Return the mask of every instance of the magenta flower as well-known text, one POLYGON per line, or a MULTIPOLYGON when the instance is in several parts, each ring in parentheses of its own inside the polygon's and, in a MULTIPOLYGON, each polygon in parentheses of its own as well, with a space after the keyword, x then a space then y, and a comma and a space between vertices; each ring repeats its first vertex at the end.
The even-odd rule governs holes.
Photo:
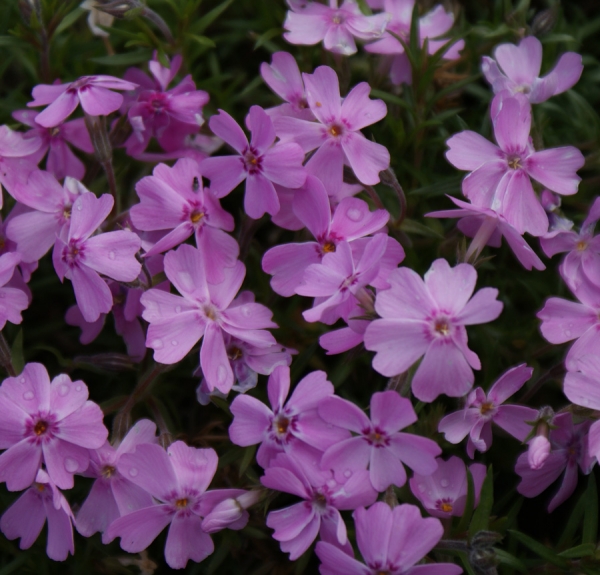
POLYGON ((70 177, 66 178, 63 185, 59 184, 53 175, 48 172, 37 170, 32 172, 28 180, 27 186, 20 187, 14 191, 14 197, 19 202, 32 209, 19 214, 14 215, 7 224, 7 237, 17 244, 17 249, 25 262, 36 262, 44 256, 54 244, 58 236, 69 229, 72 208, 74 201, 82 194, 90 192, 82 183, 70 177))
POLYGON ((103 423, 103 415, 98 405, 88 400, 88 389, 82 380, 72 382, 68 375, 62 373, 51 381, 44 366, 38 363, 28 363, 21 375, 5 379, 0 387, 0 449, 7 449, 0 457, 0 482, 6 482, 9 491, 17 491, 29 487, 34 481, 43 461, 52 482, 62 489, 73 488, 73 474, 86 471, 89 461, 89 449, 96 449, 102 446, 106 440, 108 432, 103 423))
POLYGON ((150 323, 147 334, 146 346, 154 350, 154 359, 161 363, 172 364, 181 360, 201 338, 200 363, 205 378, 211 390, 215 388, 227 394, 235 381, 228 357, 223 337, 223 331, 257 347, 269 347, 276 343, 275 339, 265 328, 278 327, 271 320, 271 312, 263 305, 251 302, 241 305, 231 305, 241 286, 245 275, 245 267, 239 260, 234 267, 223 269, 224 279, 220 284, 207 282, 204 260, 199 250, 184 244, 174 251, 168 252, 163 260, 166 276, 182 295, 174 295, 158 289, 151 289, 142 294, 141 301, 145 308, 142 317, 150 323))
POLYGON ((39 112, 31 110, 19 110, 12 113, 13 117, 23 124, 32 128, 24 137, 35 137, 41 139, 41 147, 36 151, 32 160, 38 163, 47 153, 46 166, 47 171, 54 175, 60 181, 67 176, 80 180, 85 176, 85 167, 83 163, 72 151, 69 144, 87 153, 93 153, 94 149, 83 118, 77 119, 52 128, 45 128, 39 125, 34 121, 39 112))
POLYGON ((522 39, 518 46, 508 43, 497 46, 494 51, 494 59, 484 56, 482 62, 482 72, 492 87, 495 94, 506 91, 512 94, 524 94, 532 104, 543 102, 555 95, 570 89, 579 79, 583 70, 582 56, 573 52, 564 53, 552 71, 542 78, 539 77, 542 63, 542 44, 535 36, 529 36, 522 39))
POLYGON ((247 508, 259 502, 262 497, 262 493, 257 490, 250 491, 232 490, 218 490, 208 493, 207 496, 221 492, 230 491, 231 495, 225 499, 216 504, 212 509, 204 518, 202 522, 202 529, 209 534, 226 528, 236 530, 245 527, 249 518, 247 508))
POLYGON ((532 470, 538 470, 543 467, 551 452, 551 445, 547 437, 543 435, 537 435, 528 441, 527 461, 532 470))
POLYGON ((326 378, 326 374, 321 371, 311 372, 297 384, 289 400, 286 402, 290 386, 290 372, 288 366, 277 366, 268 379, 268 393, 271 410, 256 398, 246 395, 241 395, 235 398, 231 405, 231 411, 235 417, 229 428, 229 435, 232 442, 243 447, 261 443, 256 456, 257 462, 264 468, 269 467, 271 461, 277 454, 285 452, 293 456, 300 451, 311 454, 322 452, 332 445, 347 438, 347 432, 329 425, 321 419, 317 411, 318 405, 326 398, 334 394, 333 386, 326 378))
POLYGON ((315 119, 308 106, 303 80, 297 63, 293 56, 286 52, 277 52, 272 55, 272 64, 262 63, 260 69, 261 75, 266 84, 280 97, 287 103, 264 111, 270 115, 292 116, 309 121, 315 119))
POLYGON ((521 477, 521 481, 517 487, 517 491, 526 497, 535 497, 545 490, 564 473, 560 488, 548 504, 548 511, 551 512, 570 497, 576 487, 578 478, 578 465, 584 474, 589 474, 596 461, 588 452, 588 434, 590 427, 590 420, 574 426, 571 413, 561 413, 554 417, 550 434, 551 451, 542 467, 537 469, 532 469, 528 460, 528 452, 522 453, 517 460, 515 471, 521 477))
POLYGON ((73 113, 80 103, 85 113, 91 116, 106 116, 120 108, 123 102, 123 96, 110 90, 133 90, 137 85, 112 76, 100 75, 94 76, 84 76, 71 83, 47 85, 40 84, 33 89, 32 94, 34 101, 28 103, 28 107, 35 107, 47 105, 49 106, 35 117, 36 123, 44 127, 49 128, 57 126, 73 113))
MULTIPOLYGON (((265 253, 262 263, 263 270, 272 276, 271 286, 276 293, 285 297, 291 297, 302 281, 304 273, 308 266, 319 263, 325 254, 335 252, 338 244, 343 241, 352 242, 357 239, 379 231, 388 222, 389 214, 386 210, 369 211, 368 203, 356 198, 344 198, 332 213, 330 201, 323 185, 316 177, 309 175, 304 186, 295 192, 293 203, 294 212, 300 221, 305 225, 316 240, 312 242, 285 244, 273 247, 265 253)), ((402 254, 398 253, 398 261, 402 260, 404 254, 400 247, 402 254)))
POLYGON ((305 552, 320 532, 321 540, 339 547, 347 553, 351 553, 351 547, 347 537, 346 527, 339 510, 346 510, 372 504, 377 499, 377 493, 372 487, 366 470, 358 471, 350 477, 337 482, 332 476, 333 473, 319 470, 312 461, 294 458, 287 454, 280 454, 271 463, 261 480, 262 484, 272 489, 293 494, 304 500, 289 507, 270 512, 265 523, 274 530, 273 538, 280 542, 281 550, 290 554, 290 560, 295 560, 305 552))
POLYGON ((22 283, 22 278, 18 276, 19 282, 14 280, 16 268, 21 261, 21 255, 17 252, 9 252, 0 255, 0 330, 3 329, 7 321, 14 324, 20 324, 22 320, 21 312, 29 307, 29 295, 23 290, 27 287, 23 284, 21 289, 17 288, 18 283, 22 283), (7 285, 10 281, 11 286, 7 285))
POLYGON ((565 195, 576 194, 580 179, 575 172, 584 165, 584 157, 578 149, 570 146, 539 151, 534 150, 529 136, 531 124, 531 109, 526 97, 506 97, 495 103, 499 110, 492 118, 497 146, 491 143, 475 132, 465 131, 451 137, 447 142, 450 149, 445 153, 448 161, 458 169, 472 172, 463 180, 462 191, 478 207, 490 208, 500 214, 521 234, 527 232, 538 237, 548 231, 548 218, 533 190, 530 177, 554 192, 565 195))
POLYGON ((266 213, 276 215, 281 207, 273 184, 277 184, 289 188, 299 188, 306 181, 306 171, 302 164, 304 160, 304 151, 295 143, 278 143, 274 145, 276 134, 270 117, 258 106, 252 106, 246 120, 246 124, 252 135, 250 143, 243 131, 231 116, 222 110, 210 119, 209 124, 212 131, 227 143, 237 152, 238 156, 226 156, 207 158, 201 164, 202 173, 211 181, 211 189, 217 198, 221 198, 233 190, 237 185, 246 179, 246 188, 244 200, 244 209, 251 218, 257 219, 266 213))
MULTIPOLYGON (((390 75, 392 83, 398 85, 402 83, 412 84, 412 71, 409 59, 406 55, 402 44, 396 36, 402 38, 406 43, 410 43, 410 30, 415 0, 384 0, 383 7, 386 13, 390 15, 391 20, 387 24, 386 31, 382 38, 365 46, 365 50, 369 52, 392 56, 390 75)), ((446 12, 443 6, 437 4, 435 8, 419 19, 418 29, 420 45, 423 47, 426 39, 429 54, 434 54, 449 41, 443 38, 454 24, 454 15, 450 12, 446 12)), ((464 40, 459 40, 450 46, 444 53, 444 59, 453 60, 459 58, 459 53, 464 47, 464 40)))
POLYGON ((202 187, 202 176, 197 163, 190 158, 179 159, 172 168, 162 164, 155 167, 152 176, 143 177, 135 186, 141 202, 133 206, 130 211, 132 223, 141 231, 171 230, 146 253, 146 257, 169 250, 181 243, 191 236, 195 236, 196 244, 206 263, 206 272, 210 281, 219 282, 223 280, 223 269, 234 267, 239 253, 239 247, 235 239, 225 232, 234 230, 234 221, 232 216, 222 209, 219 202, 211 191, 202 187))
POLYGON ((73 203, 68 232, 65 239, 58 237, 54 246, 53 257, 54 268, 62 282, 66 278, 71 280, 77 303, 86 321, 91 322, 97 320, 101 313, 107 313, 112 308, 113 296, 108 286, 99 273, 118 281, 131 282, 137 278, 141 270, 141 264, 134 258, 141 246, 141 240, 134 232, 122 230, 92 235, 111 212, 114 201, 111 195, 105 194, 98 198, 89 191, 79 196, 73 203))
POLYGON ((48 535, 46 551, 49 558, 56 561, 65 561, 69 554, 74 555, 74 545, 72 524, 73 516, 68 502, 45 471, 40 468, 35 478, 35 483, 16 500, 4 513, 0 519, 0 530, 10 541, 20 537, 19 547, 23 550, 30 548, 37 539, 47 519, 48 522, 48 535))
MULTIPOLYGON (((454 516, 461 517, 465 510, 468 483, 465 464, 460 458, 453 456, 446 461, 437 458, 437 469, 431 474, 415 474, 409 482, 412 493, 429 513, 435 517, 441 518, 454 516)), ((485 465, 474 463, 468 467, 473 478, 474 490, 474 508, 478 505, 482 485, 487 473, 485 465)))
POLYGON ((455 444, 459 443, 468 435, 467 453, 473 459, 475 449, 484 452, 488 450, 492 442, 492 422, 520 441, 524 441, 532 430, 532 426, 525 422, 537 420, 537 410, 522 405, 502 405, 510 396, 517 392, 532 375, 533 369, 522 364, 506 371, 493 385, 487 395, 481 387, 470 392, 466 400, 464 409, 450 414, 441 419, 438 426, 438 431, 445 434, 446 440, 455 444))
POLYGON ((466 326, 488 322, 498 318, 504 305, 497 300, 498 290, 494 288, 483 288, 472 297, 477 277, 475 269, 469 264, 460 264, 452 269, 444 259, 437 259, 422 279, 414 271, 407 268, 400 268, 391 273, 388 279, 391 289, 378 292, 374 307, 381 318, 370 323, 365 333, 365 348, 377 352, 373 361, 373 368, 383 375, 392 376, 406 371, 414 362, 423 357, 412 381, 412 389, 415 396, 422 401, 431 402, 441 393, 454 397, 460 397, 469 392, 474 380, 473 369, 481 369, 479 358, 468 348, 466 326))
POLYGON ((385 502, 377 502, 368 509, 358 508, 353 514, 356 527, 357 544, 366 565, 358 561, 335 546, 323 541, 317 544, 316 553, 321 561, 320 575, 459 575, 463 570, 458 566, 444 563, 416 565, 431 551, 443 535, 443 528, 438 518, 423 518, 417 506, 407 504, 403 504, 391 509, 385 502))
POLYGON ((540 244, 545 254, 550 257, 562 252, 568 252, 560 267, 561 275, 571 290, 575 292, 582 283, 588 282, 600 288, 600 236, 594 236, 594 228, 600 217, 600 198, 596 198, 587 217, 582 224, 579 232, 563 229, 558 229, 540 238, 540 244))
POLYGON ((338 8, 338 0, 329 0, 329 8, 317 2, 305 2, 297 0, 288 0, 288 4, 291 9, 287 14, 284 24, 285 31, 284 38, 292 44, 313 45, 322 41, 326 50, 347 56, 356 53, 357 49, 354 37, 363 40, 372 40, 381 36, 390 17, 385 13, 368 16, 363 14, 355 0, 343 0, 342 6, 338 8))
POLYGON ((326 66, 320 66, 311 74, 303 74, 307 95, 308 104, 318 123, 291 117, 275 117, 273 120, 276 132, 283 142, 297 142, 306 153, 318 148, 307 164, 307 170, 321 180, 330 195, 336 195, 342 186, 343 176, 343 164, 348 164, 360 182, 370 185, 380 182, 379 172, 389 167, 390 159, 388 150, 383 146, 367 139, 359 130, 381 120, 387 113, 387 107, 383 101, 369 99, 370 87, 365 81, 354 87, 342 101, 340 95, 338 77, 334 70, 326 66))
POLYGON ((404 464, 421 474, 431 474, 437 467, 435 458, 442 453, 440 447, 432 440, 412 434, 398 431, 416 422, 417 417, 409 400, 401 397, 396 391, 375 392, 371 398, 371 420, 354 404, 337 396, 325 398, 319 403, 318 412, 323 420, 337 427, 351 431, 356 435, 335 444, 325 451, 321 463, 322 468, 333 470, 338 481, 349 477, 355 472, 369 467, 370 482, 377 491, 382 492, 390 485, 403 486, 407 479, 404 464))
POLYGON ((119 459, 125 454, 133 452, 139 445, 156 443, 156 425, 148 420, 139 420, 129 431, 116 448, 107 442, 100 448, 90 452, 90 465, 84 475, 96 478, 88 496, 77 513, 76 524, 77 531, 84 536, 88 537, 97 532, 104 533, 110 524, 119 517, 140 509, 152 506, 153 502, 151 495, 146 491, 131 481, 118 470, 119 459))
POLYGON ((502 215, 491 209, 470 204, 449 196, 449 198, 459 209, 438 211, 428 213, 425 217, 448 218, 461 218, 457 226, 467 237, 472 237, 473 241, 469 247, 467 258, 473 253, 481 251, 486 244, 495 247, 499 247, 503 236, 519 262, 528 270, 534 268, 540 270, 545 269, 545 265, 535 253, 522 236, 502 215))
POLYGON ((217 467, 218 457, 213 449, 201 449, 190 447, 180 440, 169 446, 166 452, 158 445, 145 443, 137 446, 133 453, 125 453, 120 457, 117 468, 121 474, 153 497, 157 503, 127 514, 114 521, 105 533, 105 539, 108 543, 117 537, 121 537, 121 548, 131 553, 136 553, 146 549, 164 528, 169 525, 165 551, 166 562, 173 569, 185 568, 189 559, 199 563, 214 551, 214 545, 210 537, 201 526, 206 507, 201 500, 213 477, 217 467))

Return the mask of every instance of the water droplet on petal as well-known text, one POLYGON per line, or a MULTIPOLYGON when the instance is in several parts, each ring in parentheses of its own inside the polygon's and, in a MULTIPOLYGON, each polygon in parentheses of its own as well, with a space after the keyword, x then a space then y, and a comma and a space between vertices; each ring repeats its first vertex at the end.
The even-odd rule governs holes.
POLYGON ((78 204, 77 202, 77 207, 76 205, 78 211, 81 211, 82 210, 82 206, 80 201, 78 204))
POLYGON ((109 259, 114 260, 115 258, 115 253, 114 251, 110 251, 108 255, 109 259))
POLYGON ((160 339, 153 339, 151 347, 154 349, 161 349, 163 346, 163 341, 160 339))
POLYGON ((225 383, 227 376, 227 370, 225 366, 224 365, 220 365, 217 370, 217 380, 219 384, 221 384, 225 383))
POLYGON ((24 377, 21 377, 19 380, 19 381, 21 384, 25 384, 26 380, 24 377))
POLYGON ((449 483, 450 482, 446 479, 442 479, 440 482, 441 486, 444 487, 448 487, 449 483))
POLYGON ((67 472, 71 473, 75 473, 77 470, 79 466, 77 461, 71 458, 67 457, 64 461, 64 466, 67 472))
POLYGON ((178 345, 178 341, 176 340, 172 340, 171 342, 172 346, 176 346, 178 345))
POLYGON ((77 385, 75 389, 76 389, 77 392, 80 392, 82 390, 82 386, 81 385, 77 385))
POLYGON ((180 313, 182 310, 181 306, 177 305, 175 309, 176 313, 180 313))
POLYGON ((241 309, 242 314, 246 317, 247 317, 250 315, 251 311, 250 307, 248 306, 242 306, 241 309))
POLYGON ((28 391, 23 394, 23 398, 26 400, 31 400, 35 397, 34 396, 33 392, 29 391, 28 391))
POLYGON ((348 469, 344 472, 344 476, 348 478, 352 475, 352 471, 348 469))
POLYGON ((129 475, 132 477, 136 477, 138 475, 138 471, 137 468, 133 468, 133 466, 129 471, 129 475))
POLYGON ((571 335, 571 331, 567 329, 567 330, 564 331, 564 335, 567 337, 570 337, 571 335))
POLYGON ((59 395, 62 397, 66 396, 69 392, 70 391, 70 387, 68 385, 64 384, 63 384, 59 387, 59 395))
POLYGON ((361 221, 362 217, 362 212, 356 208, 352 208, 347 210, 346 214, 349 219, 355 222, 361 221))

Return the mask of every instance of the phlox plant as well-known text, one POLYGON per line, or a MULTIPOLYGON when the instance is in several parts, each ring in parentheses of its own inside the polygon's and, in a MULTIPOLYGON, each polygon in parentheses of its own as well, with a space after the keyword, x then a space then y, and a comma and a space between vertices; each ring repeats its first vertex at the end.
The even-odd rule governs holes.
POLYGON ((0 9, 0 573, 222 574, 421 575, 510 575, 517 573, 599 574, 597 465, 600 449, 600 192, 599 6, 592 2, 346 0, 5 0, 0 9))

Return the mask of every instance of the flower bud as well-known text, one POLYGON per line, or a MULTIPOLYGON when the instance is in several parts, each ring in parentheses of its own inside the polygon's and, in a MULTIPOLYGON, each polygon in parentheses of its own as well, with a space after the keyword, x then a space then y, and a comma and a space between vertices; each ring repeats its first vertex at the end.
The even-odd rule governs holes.
POLYGON ((551 446, 549 440, 543 435, 537 435, 529 442, 528 461, 530 468, 536 470, 542 468, 551 451, 551 446))

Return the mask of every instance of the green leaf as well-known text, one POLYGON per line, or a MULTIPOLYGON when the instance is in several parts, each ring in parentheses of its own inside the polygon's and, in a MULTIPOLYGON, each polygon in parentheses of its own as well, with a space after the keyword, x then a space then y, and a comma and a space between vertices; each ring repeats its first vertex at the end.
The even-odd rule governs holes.
POLYGON ((24 365, 23 335, 23 330, 24 329, 20 328, 13 342, 11 350, 12 362, 14 368, 17 374, 19 374, 23 371, 24 365))
POLYGON ((249 465, 253 462, 255 455, 256 449, 256 445, 245 447, 243 457, 240 463, 239 474, 240 479, 244 474, 249 465))
POLYGON ((401 224, 400 229, 406 233, 441 239, 443 236, 434 230, 423 224, 414 220, 406 218, 401 224))
POLYGON ((528 548, 541 558, 546 560, 553 564, 566 569, 567 564, 566 560, 560 557, 547 547, 527 535, 515 530, 509 530, 509 533, 523 545, 528 548))
POLYGON ((500 562, 509 566, 525 574, 529 573, 528 569, 523 562, 513 555, 501 549, 494 548, 496 555, 500 562))
POLYGON ((232 416, 229 405, 226 400, 214 395, 210 397, 211 402, 231 417, 233 417, 232 416))
POLYGON ((357 3, 359 7, 362 14, 369 16, 373 14, 373 13, 370 7, 366 1, 367 0, 357 0, 357 3))
POLYGON ((463 514, 456 528, 456 532, 459 533, 466 531, 470 521, 473 513, 474 503, 474 484, 472 475, 469 469, 467 467, 467 496, 466 500, 463 514))
POLYGON ((104 65, 111 66, 129 66, 131 65, 149 61, 152 56, 152 50, 144 49, 133 52, 104 56, 89 59, 93 62, 104 65))
POLYGON ((188 33, 186 36, 202 46, 204 46, 212 48, 216 47, 216 46, 215 42, 211 39, 205 36, 193 34, 188 33))
POLYGON ((460 192, 460 184, 464 176, 460 175, 458 176, 453 176, 430 185, 424 186, 408 192, 408 196, 418 196, 431 197, 445 195, 455 195, 460 192))
POLYGON ((371 91, 371 95, 377 98, 381 99, 385 102, 396 105, 408 110, 412 110, 412 106, 403 99, 397 96, 381 90, 373 89, 371 91))
POLYGON ((80 16, 86 12, 86 11, 81 8, 77 7, 72 11, 65 16, 55 30, 53 34, 57 35, 68 29, 70 27, 78 20, 80 16))
POLYGON ((569 544, 572 541, 575 534, 581 524, 585 509, 587 505, 586 498, 588 493, 583 493, 572 511, 565 528, 557 544, 557 548, 562 548, 569 544))
POLYGON ((191 28, 194 33, 203 33, 206 28, 211 24, 232 4, 233 0, 227 0, 215 8, 214 8, 208 12, 201 18, 195 22, 195 23, 191 28))
POLYGON ((591 544, 597 542, 598 518, 598 497, 596 481, 594 472, 592 471, 589 476, 588 483, 585 495, 586 505, 584 513, 582 540, 582 544, 591 544))
POLYGON ((576 546, 570 549, 564 551, 558 554, 559 557, 570 558, 579 558, 593 555, 596 549, 596 545, 592 543, 584 543, 584 544, 576 546))
POLYGON ((276 28, 272 28, 268 30, 259 36, 256 41, 254 45, 254 50, 256 50, 268 42, 268 41, 282 33, 282 29, 278 27, 276 28))
POLYGON ((468 531, 469 539, 470 539, 478 532, 489 528, 489 521, 494 500, 493 491, 493 467, 490 465, 481 489, 479 505, 475 511, 468 531))

